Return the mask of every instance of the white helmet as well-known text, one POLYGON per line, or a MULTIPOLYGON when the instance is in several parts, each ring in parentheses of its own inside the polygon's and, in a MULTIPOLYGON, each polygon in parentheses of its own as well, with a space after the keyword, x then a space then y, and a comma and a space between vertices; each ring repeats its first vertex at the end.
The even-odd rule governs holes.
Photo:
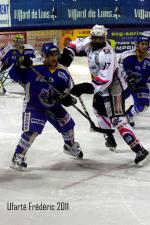
POLYGON ((97 25, 93 26, 93 27, 90 32, 91 36, 98 36, 103 37, 107 36, 107 29, 108 31, 107 27, 106 29, 104 25, 97 25))

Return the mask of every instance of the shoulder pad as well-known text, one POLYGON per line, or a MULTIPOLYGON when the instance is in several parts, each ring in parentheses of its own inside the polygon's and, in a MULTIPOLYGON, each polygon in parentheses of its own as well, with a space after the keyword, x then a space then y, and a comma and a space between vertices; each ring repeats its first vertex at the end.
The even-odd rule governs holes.
POLYGON ((125 51, 122 53, 121 54, 122 57, 125 58, 129 56, 136 55, 135 49, 131 49, 133 50, 125 51))
POLYGON ((15 49, 12 44, 8 44, 5 48, 1 50, 1 58, 2 58, 10 51, 14 49, 15 49))
POLYGON ((32 49, 34 52, 34 49, 32 45, 28 44, 24 44, 24 49, 32 49))
POLYGON ((63 70, 67 73, 69 74, 69 72, 67 68, 61 64, 58 64, 58 69, 62 69, 63 70))
POLYGON ((40 65, 45 65, 43 63, 43 59, 39 58, 32 58, 33 64, 33 66, 40 65))
POLYGON ((119 60, 119 64, 120 62, 122 64, 125 58, 136 55, 135 49, 131 49, 133 50, 125 51, 124 52, 120 54, 119 60))
POLYGON ((83 39, 83 44, 85 48, 91 44, 91 37, 87 37, 83 39))
POLYGON ((115 50, 109 45, 107 41, 106 42, 106 46, 102 49, 109 49, 109 50, 111 53, 115 53, 115 50))

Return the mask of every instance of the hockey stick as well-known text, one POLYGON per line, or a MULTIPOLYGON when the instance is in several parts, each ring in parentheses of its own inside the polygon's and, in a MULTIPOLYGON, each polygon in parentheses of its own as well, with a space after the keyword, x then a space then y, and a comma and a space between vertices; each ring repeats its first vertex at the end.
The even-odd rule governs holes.
POLYGON ((113 133, 116 131, 113 129, 104 129, 96 126, 92 120, 89 120, 89 117, 83 112, 81 112, 83 111, 79 109, 76 105, 72 105, 72 107, 73 107, 81 114, 90 122, 91 127, 93 130, 94 131, 101 133, 107 134, 108 135, 113 133))
MULTIPOLYGON (((82 96, 78 97, 78 98, 85 113, 89 119, 91 121, 92 121, 90 116, 83 101, 81 97, 82 96)), ((75 86, 75 83, 71 75, 70 75, 73 86, 75 86)))
MULTIPOLYGON (((73 105, 72 106, 79 112, 90 122, 91 126, 92 127, 94 131, 101 133, 111 134, 114 133, 115 130, 111 129, 105 129, 97 127, 96 127, 94 123, 91 119, 89 115, 84 104, 84 102, 83 104, 85 108, 85 110, 87 113, 83 113, 77 106, 73 105)), ((62 96, 63 98, 64 94, 65 93, 62 93, 59 91, 52 85, 50 80, 45 79, 45 77, 38 71, 33 67, 33 66, 29 68, 38 76, 38 80, 42 80, 46 81, 55 92, 61 97, 62 96)), ((82 102, 84 101, 80 101, 82 102)))
MULTIPOLYGON (((91 125, 91 128, 94 128, 92 129, 98 132, 109 134, 113 133, 116 131, 113 129, 105 129, 98 127, 96 127, 89 114, 83 101, 81 97, 82 96, 78 97, 79 100, 84 111, 86 115, 86 119, 87 117, 91 125)), ((71 79, 73 85, 74 87, 75 83, 71 75, 70 74, 71 79)), ((69 72, 68 70, 69 75, 70 73, 69 72)))

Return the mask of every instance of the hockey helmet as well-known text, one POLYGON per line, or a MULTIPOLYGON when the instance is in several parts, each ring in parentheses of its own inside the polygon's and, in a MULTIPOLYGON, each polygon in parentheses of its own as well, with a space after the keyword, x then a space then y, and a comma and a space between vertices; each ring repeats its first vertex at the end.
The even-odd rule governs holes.
POLYGON ((20 34, 17 34, 13 40, 15 43, 21 42, 24 43, 24 36, 20 34))
POLYGON ((142 35, 140 35, 136 37, 136 43, 144 42, 144 41, 149 43, 150 42, 150 38, 148 36, 142 35))
POLYGON ((49 43, 44 43, 41 49, 41 52, 43 57, 47 56, 52 53, 55 52, 59 53, 57 52, 59 52, 58 46, 57 48, 57 44, 56 46, 53 42, 47 42, 49 43))
POLYGON ((14 46, 18 49, 22 49, 24 46, 25 40, 23 35, 19 34, 17 34, 13 40, 14 44, 14 46))
POLYGON ((103 37, 107 36, 107 27, 106 29, 104 25, 96 25, 94 26, 93 27, 90 32, 91 36, 103 37))

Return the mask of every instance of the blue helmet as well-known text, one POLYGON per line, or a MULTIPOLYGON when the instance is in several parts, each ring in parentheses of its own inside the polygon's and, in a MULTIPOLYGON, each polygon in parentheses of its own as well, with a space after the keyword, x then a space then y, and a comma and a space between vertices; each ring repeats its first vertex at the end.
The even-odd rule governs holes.
POLYGON ((145 41, 150 42, 150 38, 149 37, 142 35, 140 35, 136 37, 136 43, 139 43, 145 41))
POLYGON ((53 52, 59 52, 58 47, 52 42, 47 42, 49 43, 44 43, 41 49, 41 51, 43 56, 46 56, 52 53, 53 52))

